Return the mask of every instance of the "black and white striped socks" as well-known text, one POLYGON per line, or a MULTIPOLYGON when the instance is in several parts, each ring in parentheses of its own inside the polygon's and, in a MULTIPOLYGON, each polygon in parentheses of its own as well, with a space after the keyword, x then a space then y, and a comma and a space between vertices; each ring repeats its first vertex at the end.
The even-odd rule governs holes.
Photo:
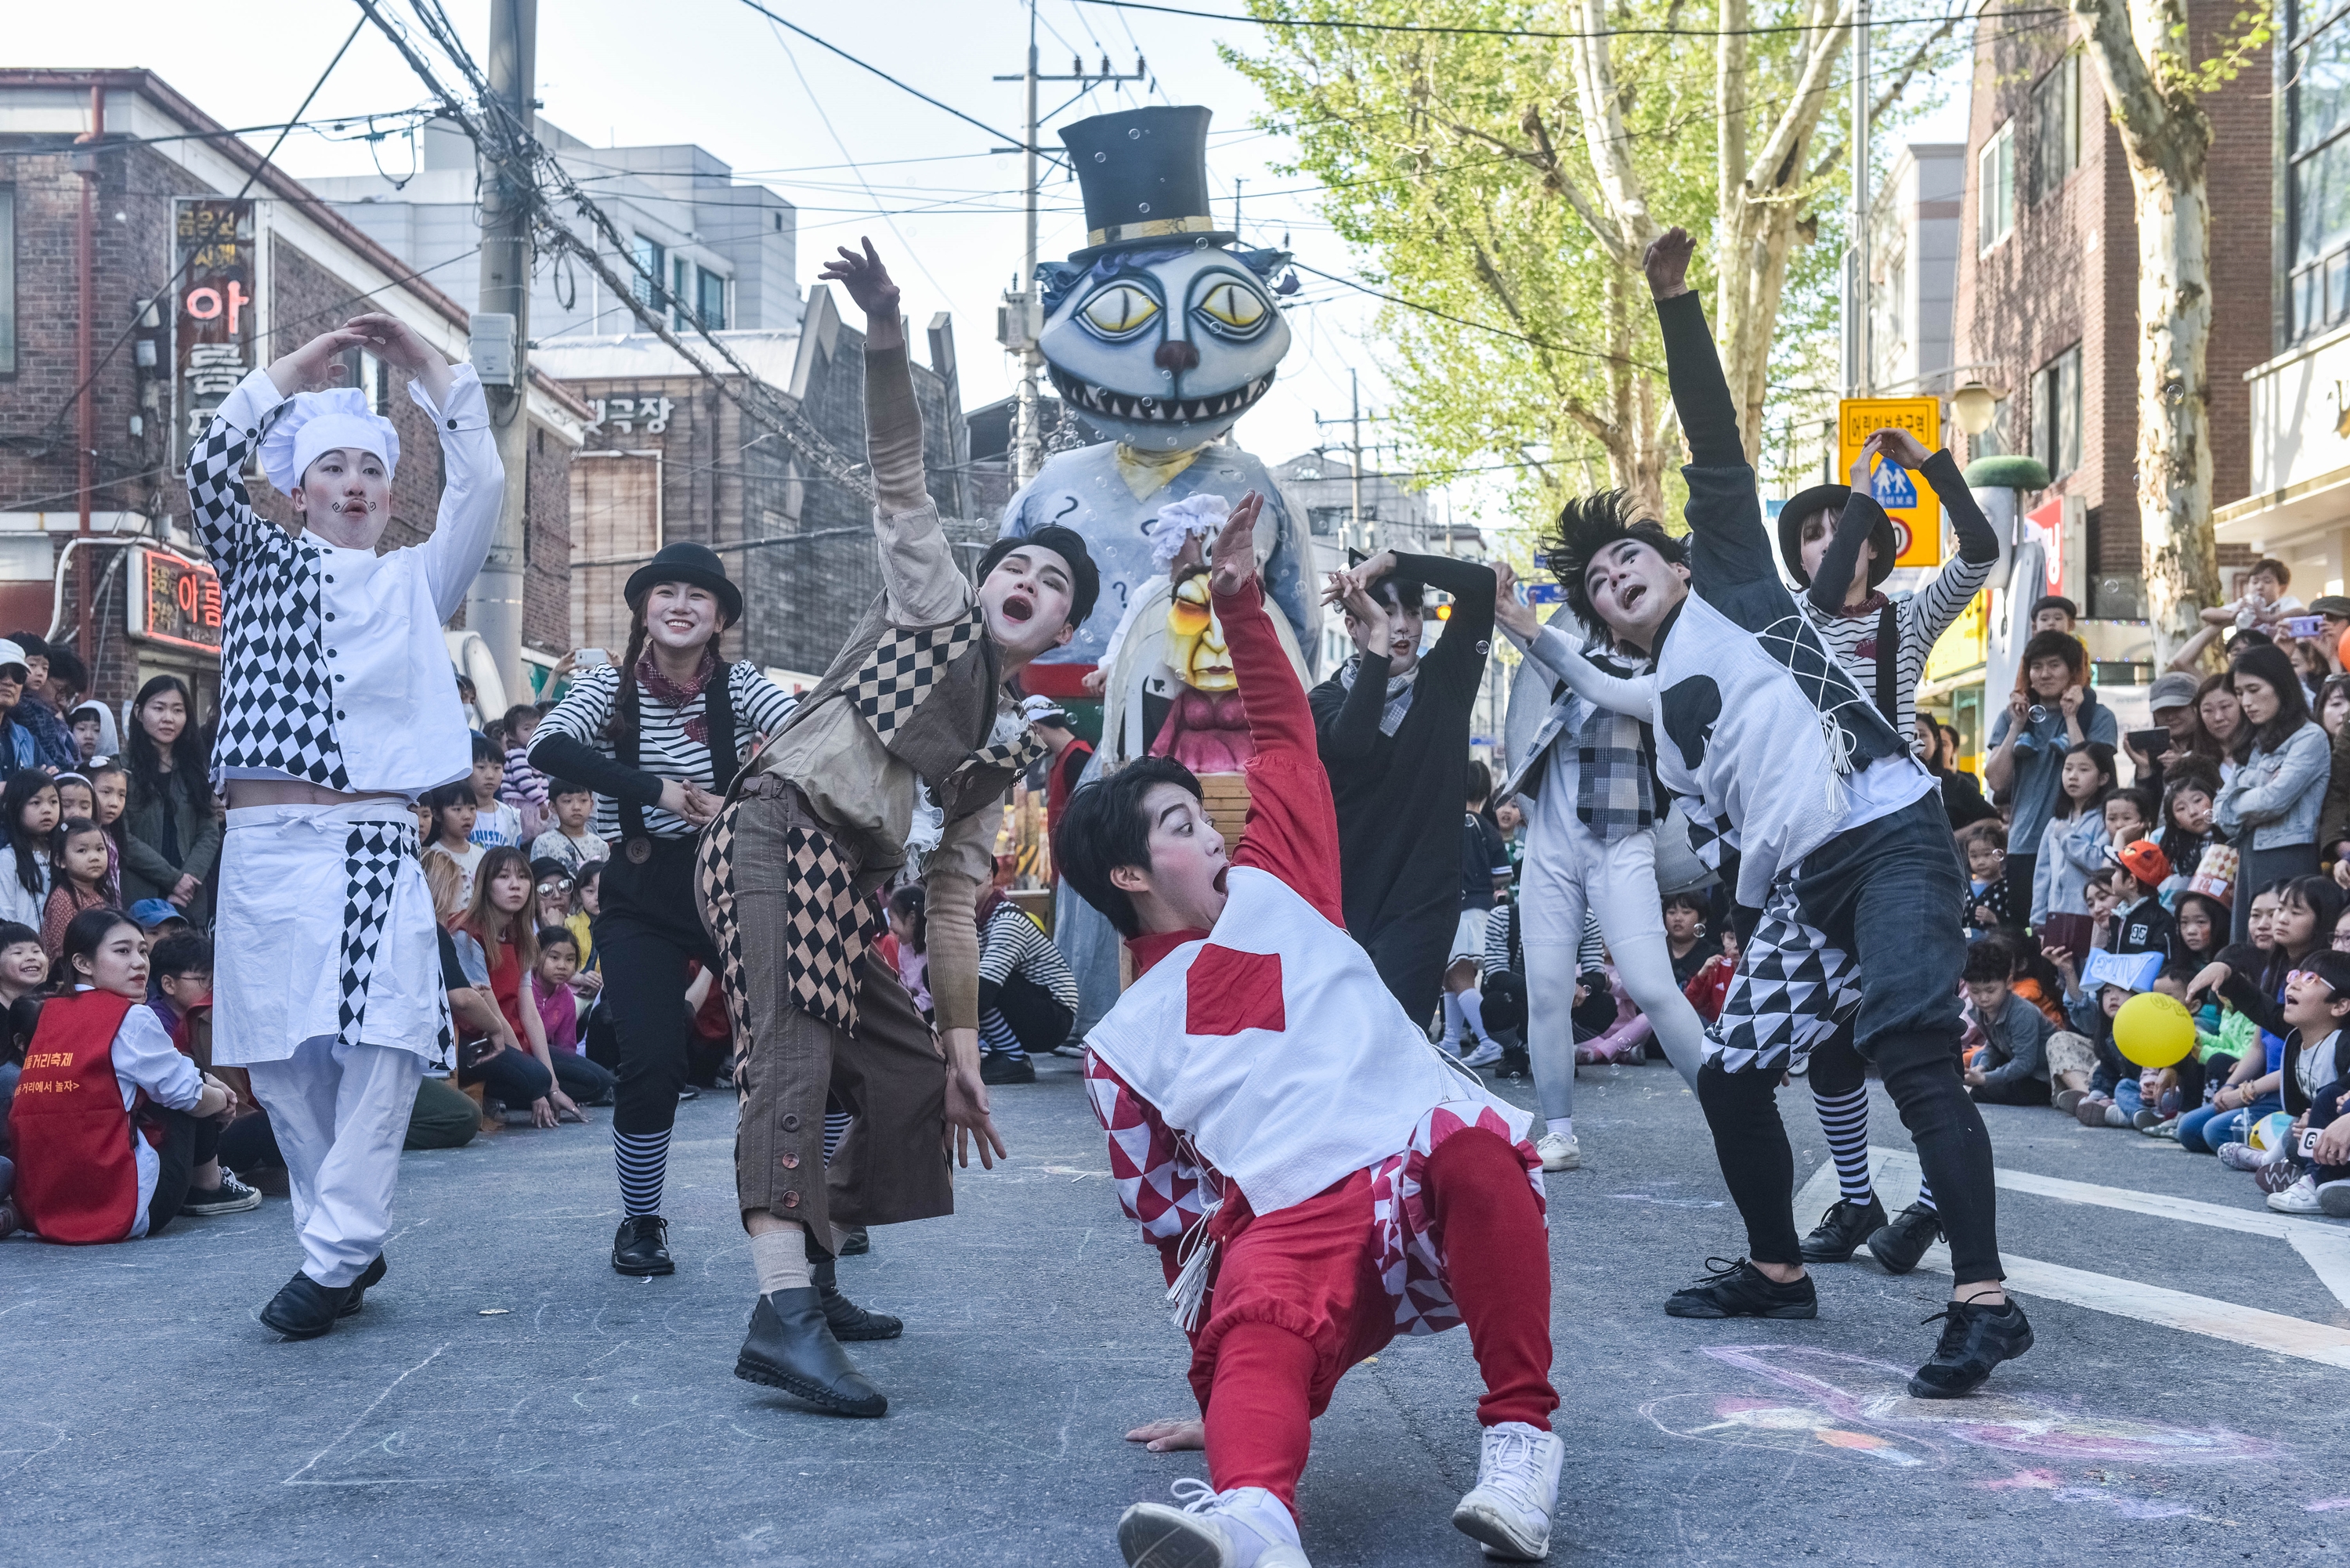
POLYGON ((660 1214, 668 1152, 672 1134, 669 1129, 649 1134, 625 1134, 614 1128, 613 1142, 617 1171, 627 1217, 660 1214))
POLYGON ((1873 1195, 1867 1152, 1868 1093, 1865 1083, 1844 1095, 1830 1096, 1814 1091, 1815 1108, 1836 1169, 1841 1199, 1858 1205, 1866 1205, 1873 1195))

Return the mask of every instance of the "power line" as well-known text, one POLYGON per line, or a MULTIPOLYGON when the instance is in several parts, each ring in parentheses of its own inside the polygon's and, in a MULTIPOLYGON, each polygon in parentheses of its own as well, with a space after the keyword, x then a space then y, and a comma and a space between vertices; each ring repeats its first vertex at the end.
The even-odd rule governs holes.
MULTIPOLYGON (((1856 26, 1871 29, 1932 25, 1949 25, 1980 12, 1921 17, 1873 19, 1866 24, 1787 24, 1729 29, 1627 26, 1604 29, 1599 32, 1425 24, 1388 24, 1313 18, 1266 17, 1198 10, 1138 0, 1076 0, 1081 4, 1280 28, 1324 28, 1341 31, 1580 40, 1646 36, 1703 38, 1836 30, 1856 26)), ((2063 6, 2009 9, 2002 16, 2061 16, 2069 14, 2063 6)))
POLYGON ((989 133, 1002 140, 1017 140, 1014 137, 926 93, 782 16, 754 0, 740 0, 749 8, 856 66, 876 76, 926 103, 989 133))

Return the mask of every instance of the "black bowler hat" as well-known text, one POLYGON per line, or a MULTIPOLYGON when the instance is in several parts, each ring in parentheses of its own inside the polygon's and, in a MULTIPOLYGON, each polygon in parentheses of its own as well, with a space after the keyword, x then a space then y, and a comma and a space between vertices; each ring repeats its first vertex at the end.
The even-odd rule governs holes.
MULTIPOLYGON (((1783 560, 1799 587, 1808 588, 1811 581, 1802 564, 1801 524, 1810 515, 1824 511, 1829 514, 1828 528, 1832 535, 1852 493, 1849 484, 1828 483, 1810 487, 1783 504, 1778 516, 1779 541, 1783 560)), ((1894 570, 1898 551, 1896 532, 1889 517, 1881 512, 1869 537, 1877 551, 1868 569, 1867 583, 1873 590, 1894 570)))
POLYGON ((1113 250, 1203 239, 1214 245, 1232 242, 1237 235, 1216 228, 1212 221, 1205 166, 1206 137, 1212 111, 1201 106, 1156 106, 1095 116, 1061 130, 1082 193, 1087 233, 1086 247, 1071 253, 1070 261, 1082 264, 1113 250))
POLYGON ((633 613, 641 610, 642 602, 653 587, 665 582, 683 583, 706 588, 718 598, 726 628, 740 620, 743 603, 739 587, 730 580, 716 552, 699 542, 681 541, 664 545, 650 560, 632 573, 625 585, 624 598, 633 613))

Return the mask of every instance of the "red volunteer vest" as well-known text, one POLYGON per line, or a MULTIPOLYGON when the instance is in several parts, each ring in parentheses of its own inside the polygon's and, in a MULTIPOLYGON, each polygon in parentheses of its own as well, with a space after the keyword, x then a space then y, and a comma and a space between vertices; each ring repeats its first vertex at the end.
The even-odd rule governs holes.
POLYGON ((47 1001, 29 1047, 9 1117, 16 1166, 16 1201, 25 1220, 45 1241, 70 1244, 111 1243, 128 1236, 136 1218, 139 1181, 131 1138, 137 1134, 111 1063, 110 1045, 135 1001, 109 991, 93 990, 47 1001))

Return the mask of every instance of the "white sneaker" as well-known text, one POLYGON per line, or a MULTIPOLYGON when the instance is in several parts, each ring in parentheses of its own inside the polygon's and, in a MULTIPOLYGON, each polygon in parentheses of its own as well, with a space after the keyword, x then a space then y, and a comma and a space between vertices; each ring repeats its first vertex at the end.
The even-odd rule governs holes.
POLYGON ((1456 1528, 1482 1542, 1486 1556, 1509 1561, 1536 1561, 1546 1557, 1564 1454, 1564 1442, 1555 1435, 1520 1422, 1508 1422, 1483 1430, 1478 1482, 1456 1506, 1451 1519, 1456 1528))
POLYGON ((1462 1059, 1464 1065, 1473 1068, 1482 1067, 1497 1064, 1503 1059, 1503 1051, 1501 1045, 1489 1038, 1480 1043, 1474 1052, 1462 1059))
POLYGON ((2300 1179, 2282 1190, 2269 1194, 2266 1199, 2267 1206, 2274 1211, 2294 1215, 2319 1215, 2324 1212, 2314 1175, 2303 1175, 2300 1179))
POLYGON ((1536 1150, 1545 1172, 1557 1172, 1575 1169, 1580 1168, 1579 1143, 1576 1139, 1546 1132, 1537 1140, 1536 1150))
POLYGON ((1264 1488, 1244 1488, 1218 1492, 1206 1482, 1188 1478, 1175 1481, 1170 1490, 1182 1503, 1180 1509, 1149 1501, 1132 1505, 1119 1520, 1118 1542, 1129 1568, 1310 1568, 1289 1511, 1264 1488))

